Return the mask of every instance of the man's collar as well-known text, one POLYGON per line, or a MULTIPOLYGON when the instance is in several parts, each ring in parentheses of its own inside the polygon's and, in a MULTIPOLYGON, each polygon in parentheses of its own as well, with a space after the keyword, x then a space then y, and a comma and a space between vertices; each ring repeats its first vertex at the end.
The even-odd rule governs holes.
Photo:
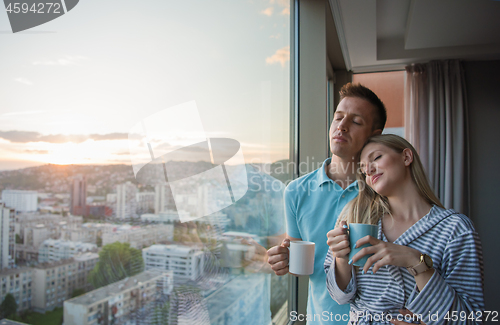
POLYGON ((331 158, 327 158, 323 163, 321 169, 318 171, 317 180, 318 187, 322 185, 323 183, 328 182, 332 182, 333 184, 333 180, 329 178, 326 172, 327 165, 329 165, 331 161, 331 158))
MULTIPOLYGON (((323 163, 323 164, 320 170, 318 170, 317 179, 317 187, 319 187, 323 184, 327 182, 330 182, 336 184, 340 187, 341 186, 336 183, 330 178, 328 176, 326 172, 326 168, 329 168, 327 167, 331 162, 331 158, 327 158, 323 163)), ((357 187, 357 182, 355 179, 351 184, 343 190, 347 190, 353 187, 357 187)))

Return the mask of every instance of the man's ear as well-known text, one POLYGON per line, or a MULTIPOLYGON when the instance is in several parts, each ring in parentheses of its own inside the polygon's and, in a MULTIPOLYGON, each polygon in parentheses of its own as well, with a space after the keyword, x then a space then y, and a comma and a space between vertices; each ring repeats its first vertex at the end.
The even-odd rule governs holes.
POLYGON ((377 129, 373 131, 371 135, 372 136, 378 135, 382 134, 383 130, 381 129, 377 129))

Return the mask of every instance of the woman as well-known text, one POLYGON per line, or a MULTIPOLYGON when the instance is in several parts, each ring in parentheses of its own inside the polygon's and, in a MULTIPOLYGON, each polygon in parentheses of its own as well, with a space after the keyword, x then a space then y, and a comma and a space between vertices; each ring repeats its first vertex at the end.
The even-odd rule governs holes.
POLYGON ((484 309, 482 252, 478 235, 467 217, 452 210, 445 210, 429 186, 424 170, 415 149, 403 138, 393 135, 379 135, 369 139, 362 150, 358 175, 359 195, 344 208, 337 221, 337 227, 329 232, 327 243, 330 248, 324 265, 327 276, 327 287, 333 299, 340 304, 351 303, 351 324, 389 324, 421 317, 421 321, 427 324, 460 323, 481 323, 481 313, 484 309), (349 262, 349 242, 346 228, 348 223, 364 223, 378 225, 378 238, 367 236, 357 241, 356 248, 369 242, 372 246, 361 249, 349 262), (373 254, 362 268, 350 265, 368 254, 373 254), (402 316, 402 310, 409 310, 408 315, 402 316))

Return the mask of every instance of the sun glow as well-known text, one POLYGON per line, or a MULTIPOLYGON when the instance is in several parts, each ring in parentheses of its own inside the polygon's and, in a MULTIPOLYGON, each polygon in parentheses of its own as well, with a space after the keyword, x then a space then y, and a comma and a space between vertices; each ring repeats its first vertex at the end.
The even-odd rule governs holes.
POLYGON ((58 165, 79 164, 111 164, 122 163, 129 164, 130 160, 128 146, 128 140, 112 140, 100 141, 88 140, 81 143, 72 143, 74 142, 60 143, 32 142, 24 144, 16 144, 6 141, 2 141, 0 151, 6 154, 1 158, 10 158, 7 160, 14 160, 38 162, 42 164, 54 164, 58 165))

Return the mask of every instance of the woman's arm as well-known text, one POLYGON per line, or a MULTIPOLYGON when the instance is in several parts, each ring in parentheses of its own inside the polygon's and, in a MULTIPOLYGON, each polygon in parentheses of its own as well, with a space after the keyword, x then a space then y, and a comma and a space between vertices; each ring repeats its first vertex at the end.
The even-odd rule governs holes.
POLYGON ((347 264, 349 268, 349 279, 346 285, 342 287, 339 286, 338 280, 338 264, 339 258, 334 258, 332 252, 329 250, 326 257, 324 265, 326 276, 326 281, 327 289, 331 297, 339 304, 345 304, 350 303, 354 296, 356 291, 356 284, 354 271, 352 266, 347 264))
MULTIPOLYGON (((415 314, 421 315, 425 323, 429 325, 436 324, 481 324, 481 320, 475 315, 480 315, 484 309, 482 251, 478 235, 472 230, 457 237, 446 245, 441 266, 441 274, 433 269, 415 276, 416 285, 405 307, 415 314), (464 314, 468 317, 463 319, 464 314)), ((357 247, 370 242, 373 246, 364 248, 353 257, 354 262, 367 254, 375 254, 368 259, 364 267, 364 273, 373 265, 374 274, 382 265, 391 265, 405 267, 416 265, 420 252, 415 249, 405 246, 384 242, 369 236, 357 241, 357 247)))
POLYGON ((484 309, 482 250, 478 234, 474 231, 462 234, 446 245, 440 274, 436 270, 423 289, 415 288, 408 301, 406 308, 416 314, 423 314, 426 324, 482 324, 481 316, 484 309))
POLYGON ((349 241, 346 232, 346 224, 343 220, 338 227, 328 232, 327 237, 328 238, 327 243, 329 246, 329 250, 324 263, 325 272, 327 275, 327 288, 332 298, 340 304, 345 304, 352 298, 355 292, 355 286, 354 275, 352 266, 348 264, 348 255, 350 251, 349 241))

